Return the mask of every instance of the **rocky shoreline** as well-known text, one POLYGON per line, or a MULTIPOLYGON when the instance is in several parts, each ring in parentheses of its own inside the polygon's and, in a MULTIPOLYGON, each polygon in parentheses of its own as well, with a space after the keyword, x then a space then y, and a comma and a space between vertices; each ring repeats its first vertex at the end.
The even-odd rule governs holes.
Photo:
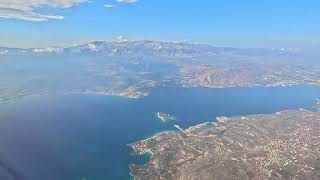
POLYGON ((237 179, 252 179, 256 178, 279 179, 305 178, 310 179, 317 179, 320 175, 320 112, 316 112, 306 111, 301 109, 284 111, 273 114, 254 115, 238 117, 220 117, 216 123, 207 123, 189 128, 183 131, 171 132, 159 134, 148 139, 131 144, 134 151, 138 154, 143 154, 150 151, 153 155, 147 165, 130 165, 131 173, 136 180, 153 179, 237 179))

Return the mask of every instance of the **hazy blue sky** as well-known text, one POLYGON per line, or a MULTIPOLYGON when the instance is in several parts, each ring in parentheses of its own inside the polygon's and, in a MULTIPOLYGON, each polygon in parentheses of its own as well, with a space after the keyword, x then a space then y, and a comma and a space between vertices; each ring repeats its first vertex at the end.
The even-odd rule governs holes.
POLYGON ((39 47, 57 45, 67 45, 95 40, 111 40, 119 34, 131 39, 171 40, 201 42, 209 43, 219 46, 250 47, 304 47, 319 46, 320 40, 320 0, 314 0, 92 0, 88 1, 84 0, 0 0, 0 46, 23 47, 39 47))

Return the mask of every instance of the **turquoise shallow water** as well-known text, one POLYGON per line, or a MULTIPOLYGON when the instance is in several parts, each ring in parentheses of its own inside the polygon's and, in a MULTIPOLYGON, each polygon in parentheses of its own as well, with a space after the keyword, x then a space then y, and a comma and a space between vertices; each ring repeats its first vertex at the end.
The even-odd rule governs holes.
POLYGON ((0 178, 2 173, 10 173, 22 180, 105 180, 130 179, 128 167, 130 163, 144 164, 149 158, 134 156, 127 144, 139 140, 143 139, 162 131, 174 130, 173 125, 177 124, 184 128, 208 121, 212 121, 218 116, 229 116, 266 113, 271 113, 286 109, 311 108, 316 99, 320 97, 320 88, 309 86, 297 86, 293 87, 212 89, 198 88, 183 89, 179 88, 159 89, 153 92, 147 97, 140 99, 131 99, 120 97, 96 95, 85 95, 77 94, 57 96, 31 96, 0 106, 0 178), (166 123, 160 122, 155 116, 155 112, 165 112, 176 116, 177 120, 166 123))

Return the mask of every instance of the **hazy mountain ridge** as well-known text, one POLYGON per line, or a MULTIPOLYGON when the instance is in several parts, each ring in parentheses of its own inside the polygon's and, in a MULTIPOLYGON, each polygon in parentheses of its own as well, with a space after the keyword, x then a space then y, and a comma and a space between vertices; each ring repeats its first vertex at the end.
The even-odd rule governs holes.
POLYGON ((291 49, 282 48, 276 49, 240 49, 229 47, 218 47, 206 44, 196 44, 181 42, 168 42, 150 41, 144 40, 146 41, 135 41, 117 42, 95 41, 89 43, 71 46, 69 47, 56 47, 36 48, 24 49, 20 48, 16 48, 0 47, 1 52, 7 51, 7 54, 36 54, 40 53, 55 54, 59 54, 63 53, 68 54, 87 53, 91 53, 107 55, 113 56, 114 55, 140 55, 169 56, 173 56, 177 57, 178 55, 183 56, 190 57, 198 55, 199 56, 219 54, 227 53, 231 53, 245 55, 261 54, 266 55, 272 53, 275 55, 294 55, 294 51, 291 49))
POLYGON ((320 84, 320 70, 319 65, 305 65, 305 59, 297 51, 290 49, 241 49, 225 47, 215 47, 211 45, 184 43, 148 41, 103 42, 96 41, 90 43, 68 47, 36 48, 30 49, 8 48, 0 47, 0 85, 1 99, 8 100, 20 96, 35 94, 69 93, 71 92, 112 94, 130 97, 140 97, 148 95, 154 89, 160 87, 206 87, 213 88, 236 87, 269 86, 281 86, 301 84, 320 84))

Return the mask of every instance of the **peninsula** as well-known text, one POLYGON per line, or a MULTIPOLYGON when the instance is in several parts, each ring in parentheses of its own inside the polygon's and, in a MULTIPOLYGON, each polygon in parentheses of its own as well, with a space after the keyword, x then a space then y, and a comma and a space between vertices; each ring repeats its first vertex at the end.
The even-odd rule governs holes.
POLYGON ((150 162, 144 165, 130 165, 131 173, 136 180, 165 179, 193 180, 212 179, 317 179, 320 175, 320 112, 313 112, 307 111, 302 110, 289 110, 267 115, 252 115, 240 117, 234 117, 230 118, 226 117, 217 118, 216 123, 207 123, 174 132, 168 132, 159 134, 149 139, 133 143, 132 147, 135 153, 142 155, 148 152, 152 154, 150 162))

